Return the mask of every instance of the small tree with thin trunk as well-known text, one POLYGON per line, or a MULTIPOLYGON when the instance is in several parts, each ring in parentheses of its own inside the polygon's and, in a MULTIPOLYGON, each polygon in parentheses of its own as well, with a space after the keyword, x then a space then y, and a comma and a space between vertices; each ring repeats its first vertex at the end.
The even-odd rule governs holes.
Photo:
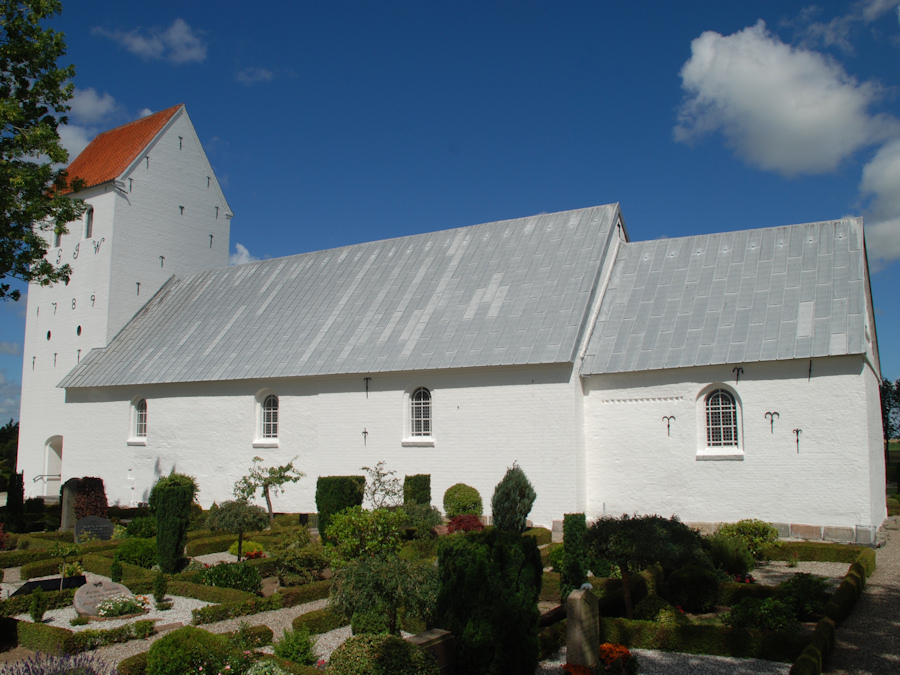
POLYGON ((630 518, 627 514, 619 518, 601 518, 594 522, 586 533, 585 544, 590 556, 614 562, 620 567, 627 619, 633 618, 633 605, 630 586, 632 575, 643 569, 655 564, 660 564, 664 567, 680 567, 686 564, 703 561, 702 539, 699 533, 680 522, 676 517, 666 519, 656 515, 634 516, 630 518))
POLYGON ((208 527, 213 530, 219 530, 236 533, 238 537, 238 549, 237 554, 239 562, 242 557, 242 551, 243 535, 245 531, 252 531, 264 529, 269 522, 266 513, 261 507, 249 504, 246 500, 239 499, 225 502, 214 511, 210 511, 207 521, 208 527))
POLYGON ((253 498, 258 490, 262 490, 267 505, 269 525, 273 522, 274 516, 271 498, 273 492, 276 496, 283 493, 285 484, 298 482, 305 474, 297 470, 293 465, 294 458, 287 465, 272 467, 262 467, 263 458, 257 456, 253 458, 253 464, 248 475, 240 479, 235 485, 234 494, 237 499, 247 501, 253 498))

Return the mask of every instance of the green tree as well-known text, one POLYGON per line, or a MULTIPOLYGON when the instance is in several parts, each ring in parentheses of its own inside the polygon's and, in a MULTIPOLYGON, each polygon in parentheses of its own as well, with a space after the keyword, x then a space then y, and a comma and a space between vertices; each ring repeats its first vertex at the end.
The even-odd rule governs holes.
POLYGON ((674 517, 667 519, 654 515, 628 517, 627 513, 620 518, 601 518, 594 522, 587 531, 585 542, 589 556, 614 562, 620 567, 627 618, 632 619, 634 610, 630 587, 631 575, 654 564, 675 568, 706 560, 702 550, 702 538, 698 532, 689 528, 674 517))
MULTIPOLYGON (((68 102, 74 91, 74 66, 59 67, 56 61, 66 53, 64 35, 43 25, 62 11, 60 0, 1 0, 0 5, 0 281, 9 278, 49 285, 58 281, 68 281, 72 270, 68 264, 58 266, 45 258, 49 246, 41 232, 65 233, 67 223, 80 217, 84 210, 83 201, 70 198, 67 190, 80 188, 80 181, 69 184, 65 169, 60 167, 68 162, 68 153, 62 146, 58 132, 59 125, 67 123, 68 102)), ((10 283, 0 283, 0 299, 18 300, 21 292, 10 289, 10 283)))
POLYGON ((260 507, 250 504, 245 500, 239 499, 225 502, 214 511, 210 510, 207 522, 209 529, 220 530, 236 533, 238 537, 238 561, 242 558, 243 535, 245 531, 253 531, 265 528, 269 522, 264 510, 260 507))
POLYGON ((234 494, 237 499, 248 501, 261 489, 267 505, 269 525, 273 522, 274 518, 271 496, 271 492, 278 495, 284 492, 284 485, 288 483, 297 483, 305 474, 299 471, 292 465, 297 456, 286 465, 274 467, 262 467, 263 458, 255 456, 249 474, 240 479, 235 485, 234 494))
POLYGON ((8 423, 0 428, 0 491, 7 491, 11 476, 16 472, 17 462, 17 449, 18 441, 19 423, 10 419, 8 423))
POLYGON ((502 530, 517 533, 523 533, 527 528, 527 516, 530 511, 535 500, 536 494, 530 482, 521 468, 516 463, 508 469, 504 477, 496 487, 491 501, 493 522, 494 526, 502 530))
POLYGON ((326 547, 326 553, 331 560, 333 567, 339 567, 347 562, 364 557, 385 557, 397 554, 402 545, 401 530, 404 519, 404 514, 386 509, 377 509, 371 512, 356 506, 344 510, 334 516, 325 534, 329 543, 326 547))
POLYGON ((368 474, 364 494, 371 503, 373 509, 387 508, 399 505, 403 497, 403 489, 399 479, 395 477, 395 470, 384 470, 385 462, 380 460, 373 469, 366 466, 360 468, 368 474))
POLYGON ((331 607, 349 621, 356 612, 376 612, 385 616, 388 631, 396 636, 400 634, 400 620, 401 610, 406 617, 423 619, 427 622, 434 612, 439 588, 437 571, 431 563, 416 563, 403 560, 396 556, 354 559, 335 573, 331 589, 331 607))
POLYGON ((900 432, 898 429, 898 423, 900 423, 900 379, 892 383, 889 379, 885 378, 881 381, 880 388, 883 428, 884 439, 886 443, 892 439, 897 437, 900 432))

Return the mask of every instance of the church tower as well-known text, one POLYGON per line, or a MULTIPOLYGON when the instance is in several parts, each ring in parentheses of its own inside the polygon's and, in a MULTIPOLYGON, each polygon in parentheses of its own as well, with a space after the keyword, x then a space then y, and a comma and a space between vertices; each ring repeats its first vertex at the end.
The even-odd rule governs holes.
POLYGON ((82 178, 85 186, 73 196, 84 200, 87 208, 81 220, 68 224, 68 233, 57 237, 51 231, 47 258, 56 264, 68 263, 72 268, 70 283, 44 287, 32 283, 28 290, 17 467, 24 472, 26 497, 58 498, 61 483, 73 476, 66 473, 65 452, 66 430, 77 424, 89 428, 93 421, 75 405, 65 405, 65 391, 56 386, 92 349, 102 349, 171 276, 227 266, 231 211, 184 106, 180 104, 98 135, 69 166, 69 179, 82 178))

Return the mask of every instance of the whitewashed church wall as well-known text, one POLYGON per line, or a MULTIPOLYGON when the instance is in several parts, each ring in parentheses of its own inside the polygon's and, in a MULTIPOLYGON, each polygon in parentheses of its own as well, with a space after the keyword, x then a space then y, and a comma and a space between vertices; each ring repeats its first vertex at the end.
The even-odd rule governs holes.
POLYGON ((536 489, 537 500, 529 518, 548 527, 564 513, 576 511, 576 448, 580 443, 580 395, 575 397, 570 365, 419 373, 369 374, 274 381, 171 385, 69 392, 67 407, 74 417, 67 440, 63 477, 98 475, 104 478, 109 502, 145 502, 155 479, 174 470, 196 476, 201 489, 199 497, 204 507, 231 497, 234 482, 246 473, 254 456, 261 456, 267 465, 280 465, 292 460, 307 476, 273 501, 277 511, 314 512, 317 476, 362 474, 361 468, 382 461, 398 475, 431 474, 433 504, 441 509, 444 491, 459 481, 479 489, 487 515, 493 490, 509 466, 518 461, 536 489), (404 446, 408 434, 409 394, 420 385, 430 388, 433 398, 433 447, 404 446), (266 389, 278 395, 280 403, 278 448, 253 446, 257 427, 257 393, 266 389), (148 430, 145 445, 128 444, 131 400, 144 396, 148 403, 148 430), (367 396, 364 377, 371 376, 367 396))
POLYGON ((870 522, 880 524, 887 516, 885 494, 886 477, 884 459, 884 435, 882 423, 882 415, 880 399, 880 376, 873 371, 867 360, 863 368, 861 375, 864 380, 866 392, 869 451, 870 485, 870 505, 871 509, 870 522))
POLYGON ((850 356, 819 359, 810 360, 742 364, 743 373, 733 372, 734 365, 678 369, 588 377, 585 383, 588 513, 590 517, 628 513, 675 515, 690 522, 721 522, 753 517, 773 522, 843 527, 878 527, 884 518, 883 463, 876 461, 873 415, 878 404, 863 358, 850 356), (736 395, 739 408, 740 454, 726 459, 704 458, 706 443, 703 398, 717 382, 736 395), (668 436, 665 416, 672 416, 668 436), (766 413, 777 413, 772 424, 766 413), (799 446, 793 429, 800 429, 799 446))

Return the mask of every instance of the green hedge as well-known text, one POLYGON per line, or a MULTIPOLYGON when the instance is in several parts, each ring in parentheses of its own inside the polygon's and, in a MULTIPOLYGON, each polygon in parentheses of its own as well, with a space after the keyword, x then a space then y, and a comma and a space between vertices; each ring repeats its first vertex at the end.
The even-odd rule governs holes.
MULTIPOLYGON (((10 597, 0 601, 0 617, 9 617, 29 613, 31 600, 30 595, 21 595, 23 596, 10 597)), ((54 609, 70 606, 73 602, 74 594, 76 589, 65 589, 62 591, 46 591, 44 595, 47 602, 47 610, 54 609)))
POLYGON ((404 505, 415 503, 431 505, 431 474, 417 474, 415 475, 405 475, 403 485, 404 505))
POLYGON ((792 662, 800 655, 807 641, 802 635, 784 632, 763 631, 708 625, 674 625, 618 618, 600 618, 600 641, 623 644, 630 648, 635 648, 738 657, 743 658, 757 658, 774 661, 792 662))
POLYGON ((330 593, 331 584, 331 580, 320 580, 300 586, 292 587, 283 587, 275 594, 283 596, 283 603, 284 607, 291 607, 322 599, 328 598, 330 593))
POLYGON ((201 625, 226 620, 237 617, 255 614, 262 612, 280 609, 283 607, 283 598, 278 593, 266 598, 252 598, 239 603, 217 604, 192 610, 193 625, 201 625))
POLYGON ((540 527, 535 527, 526 530, 523 534, 523 536, 532 536, 536 538, 538 546, 543 546, 552 543, 552 532, 546 528, 540 527))
POLYGON ((138 621, 111 629, 89 629, 76 632, 60 627, 5 618, 0 626, 5 631, 15 634, 17 646, 35 651, 44 652, 56 655, 65 654, 73 654, 105 646, 149 637, 154 631, 154 622, 147 620, 138 621))
POLYGON ((333 516, 347 508, 361 505, 363 501, 364 491, 366 481, 364 476, 355 475, 351 476, 321 476, 317 479, 316 490, 316 503, 319 520, 318 525, 319 532, 324 534, 333 516))
POLYGON ((790 671, 791 675, 821 675, 826 658, 833 648, 835 643, 835 623, 827 617, 818 622, 811 641, 805 648, 793 665, 790 671))
MULTIPOLYGON (((54 556, 49 548, 29 548, 25 550, 0 551, 0 568, 20 567, 28 564, 54 558, 54 556)), ((90 553, 115 548, 119 542, 110 540, 112 541, 100 541, 88 543, 81 546, 81 553, 90 553)))
MULTIPOLYGON (((238 540, 236 534, 219 534, 212 536, 190 540, 187 543, 185 551, 188 556, 196 556, 228 551, 228 548, 238 540)), ((245 539, 251 538, 249 534, 245 532, 245 539)))
MULTIPOLYGON (((152 592, 155 572, 127 563, 121 563, 122 575, 121 583, 133 593, 144 594, 152 592)), ((82 560, 85 571, 108 577, 111 577, 112 558, 98 553, 85 555, 82 560)))
POLYGON ((254 594, 241 590, 211 586, 184 581, 168 581, 166 594, 193 598, 207 602, 221 604, 239 604, 258 597, 254 594))
MULTIPOLYGON (((59 574, 62 558, 57 557, 33 562, 22 565, 20 571, 20 577, 24 580, 59 574)), ((74 558, 67 558, 67 562, 72 562, 74 558)))
POLYGON ((779 542, 775 545, 771 545, 764 548, 764 555, 768 560, 785 561, 795 560, 804 561, 833 562, 850 563, 854 562, 862 550, 870 550, 863 546, 825 542, 802 541, 792 542, 779 542))
POLYGON ((299 630, 305 626, 313 635, 325 633, 338 628, 348 625, 348 622, 329 608, 325 608, 302 614, 296 617, 292 622, 292 626, 293 630, 299 630))
POLYGON ((763 600, 767 598, 776 596, 779 593, 776 587, 759 584, 750 584, 733 582, 719 583, 718 603, 729 607, 733 606, 747 597, 763 600))

